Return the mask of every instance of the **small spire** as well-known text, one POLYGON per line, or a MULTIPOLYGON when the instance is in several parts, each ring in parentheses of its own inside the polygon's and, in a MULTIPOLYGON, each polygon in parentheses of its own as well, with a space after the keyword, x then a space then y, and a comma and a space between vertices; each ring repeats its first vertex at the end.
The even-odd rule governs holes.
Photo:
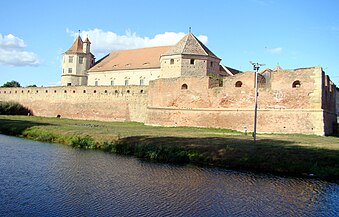
POLYGON ((78 30, 78 36, 80 36, 80 30, 78 30))
POLYGON ((189 33, 191 33, 191 27, 189 27, 189 33))

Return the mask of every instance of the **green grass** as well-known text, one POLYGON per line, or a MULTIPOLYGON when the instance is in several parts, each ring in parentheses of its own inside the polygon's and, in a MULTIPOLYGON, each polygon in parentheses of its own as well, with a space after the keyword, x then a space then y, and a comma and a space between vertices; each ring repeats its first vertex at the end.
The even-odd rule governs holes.
POLYGON ((118 154, 131 155, 144 159, 169 163, 190 163, 200 165, 209 165, 228 168, 297 176, 306 176, 312 174, 316 177, 335 181, 339 181, 339 138, 304 135, 291 135, 257 134, 257 144, 254 146, 252 137, 233 130, 186 127, 155 127, 133 122, 105 122, 36 117, 18 116, 0 116, 0 133, 5 134, 24 137, 41 141, 65 144, 84 149, 96 149, 118 154))

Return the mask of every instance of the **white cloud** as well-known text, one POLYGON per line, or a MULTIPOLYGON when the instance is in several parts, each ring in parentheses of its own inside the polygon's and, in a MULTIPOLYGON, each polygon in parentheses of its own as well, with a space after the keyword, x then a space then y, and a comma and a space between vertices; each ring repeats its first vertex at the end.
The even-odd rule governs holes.
MULTIPOLYGON (((91 42, 91 51, 97 55, 105 55, 113 50, 130 49, 145 47, 173 45, 179 41, 182 37, 186 34, 182 32, 177 33, 173 32, 167 32, 160 34, 155 35, 153 38, 145 37, 138 36, 136 33, 129 30, 123 35, 119 35, 116 33, 108 31, 104 31, 100 29, 91 29, 93 30, 83 31, 80 34, 83 39, 88 36, 91 42)), ((197 37, 202 43, 207 44, 208 40, 208 37, 204 35, 201 35, 197 37)), ((66 32, 70 34, 71 36, 75 37, 79 34, 66 28, 66 32)))
POLYGON ((26 45, 22 39, 11 34, 5 35, 0 34, 0 64, 6 65, 17 66, 35 66, 39 65, 39 61, 37 56, 35 53, 31 52, 25 51, 26 45))
POLYGON ((267 51, 272 54, 278 54, 282 53, 283 49, 284 48, 278 47, 274 48, 267 48, 267 51))

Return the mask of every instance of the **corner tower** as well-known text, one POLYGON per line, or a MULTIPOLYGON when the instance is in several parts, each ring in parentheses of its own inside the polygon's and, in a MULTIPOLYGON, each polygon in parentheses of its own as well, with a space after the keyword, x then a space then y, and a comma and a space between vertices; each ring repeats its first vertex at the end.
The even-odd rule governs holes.
POLYGON ((170 78, 192 76, 204 76, 219 75, 219 67, 221 59, 214 54, 200 41, 190 32, 182 38, 177 44, 172 47, 165 53, 161 56, 160 61, 161 63, 160 78, 170 78))
POLYGON ((75 40, 71 47, 63 54, 62 66, 61 85, 64 86, 74 86, 87 85, 88 76, 87 72, 94 64, 95 59, 93 54, 90 51, 90 45, 91 43, 87 37, 85 41, 82 41, 80 34, 75 40))

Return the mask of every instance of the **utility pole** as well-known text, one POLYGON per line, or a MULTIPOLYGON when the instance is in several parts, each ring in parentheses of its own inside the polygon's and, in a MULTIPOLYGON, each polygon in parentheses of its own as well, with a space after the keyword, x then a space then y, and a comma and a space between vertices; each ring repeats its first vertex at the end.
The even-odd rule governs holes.
POLYGON ((255 97, 254 118, 254 129, 253 134, 254 144, 256 144, 256 136, 257 120, 257 115, 258 99, 258 72, 260 67, 265 65, 266 64, 253 63, 251 60, 250 63, 251 64, 253 65, 253 69, 255 72, 255 97))

